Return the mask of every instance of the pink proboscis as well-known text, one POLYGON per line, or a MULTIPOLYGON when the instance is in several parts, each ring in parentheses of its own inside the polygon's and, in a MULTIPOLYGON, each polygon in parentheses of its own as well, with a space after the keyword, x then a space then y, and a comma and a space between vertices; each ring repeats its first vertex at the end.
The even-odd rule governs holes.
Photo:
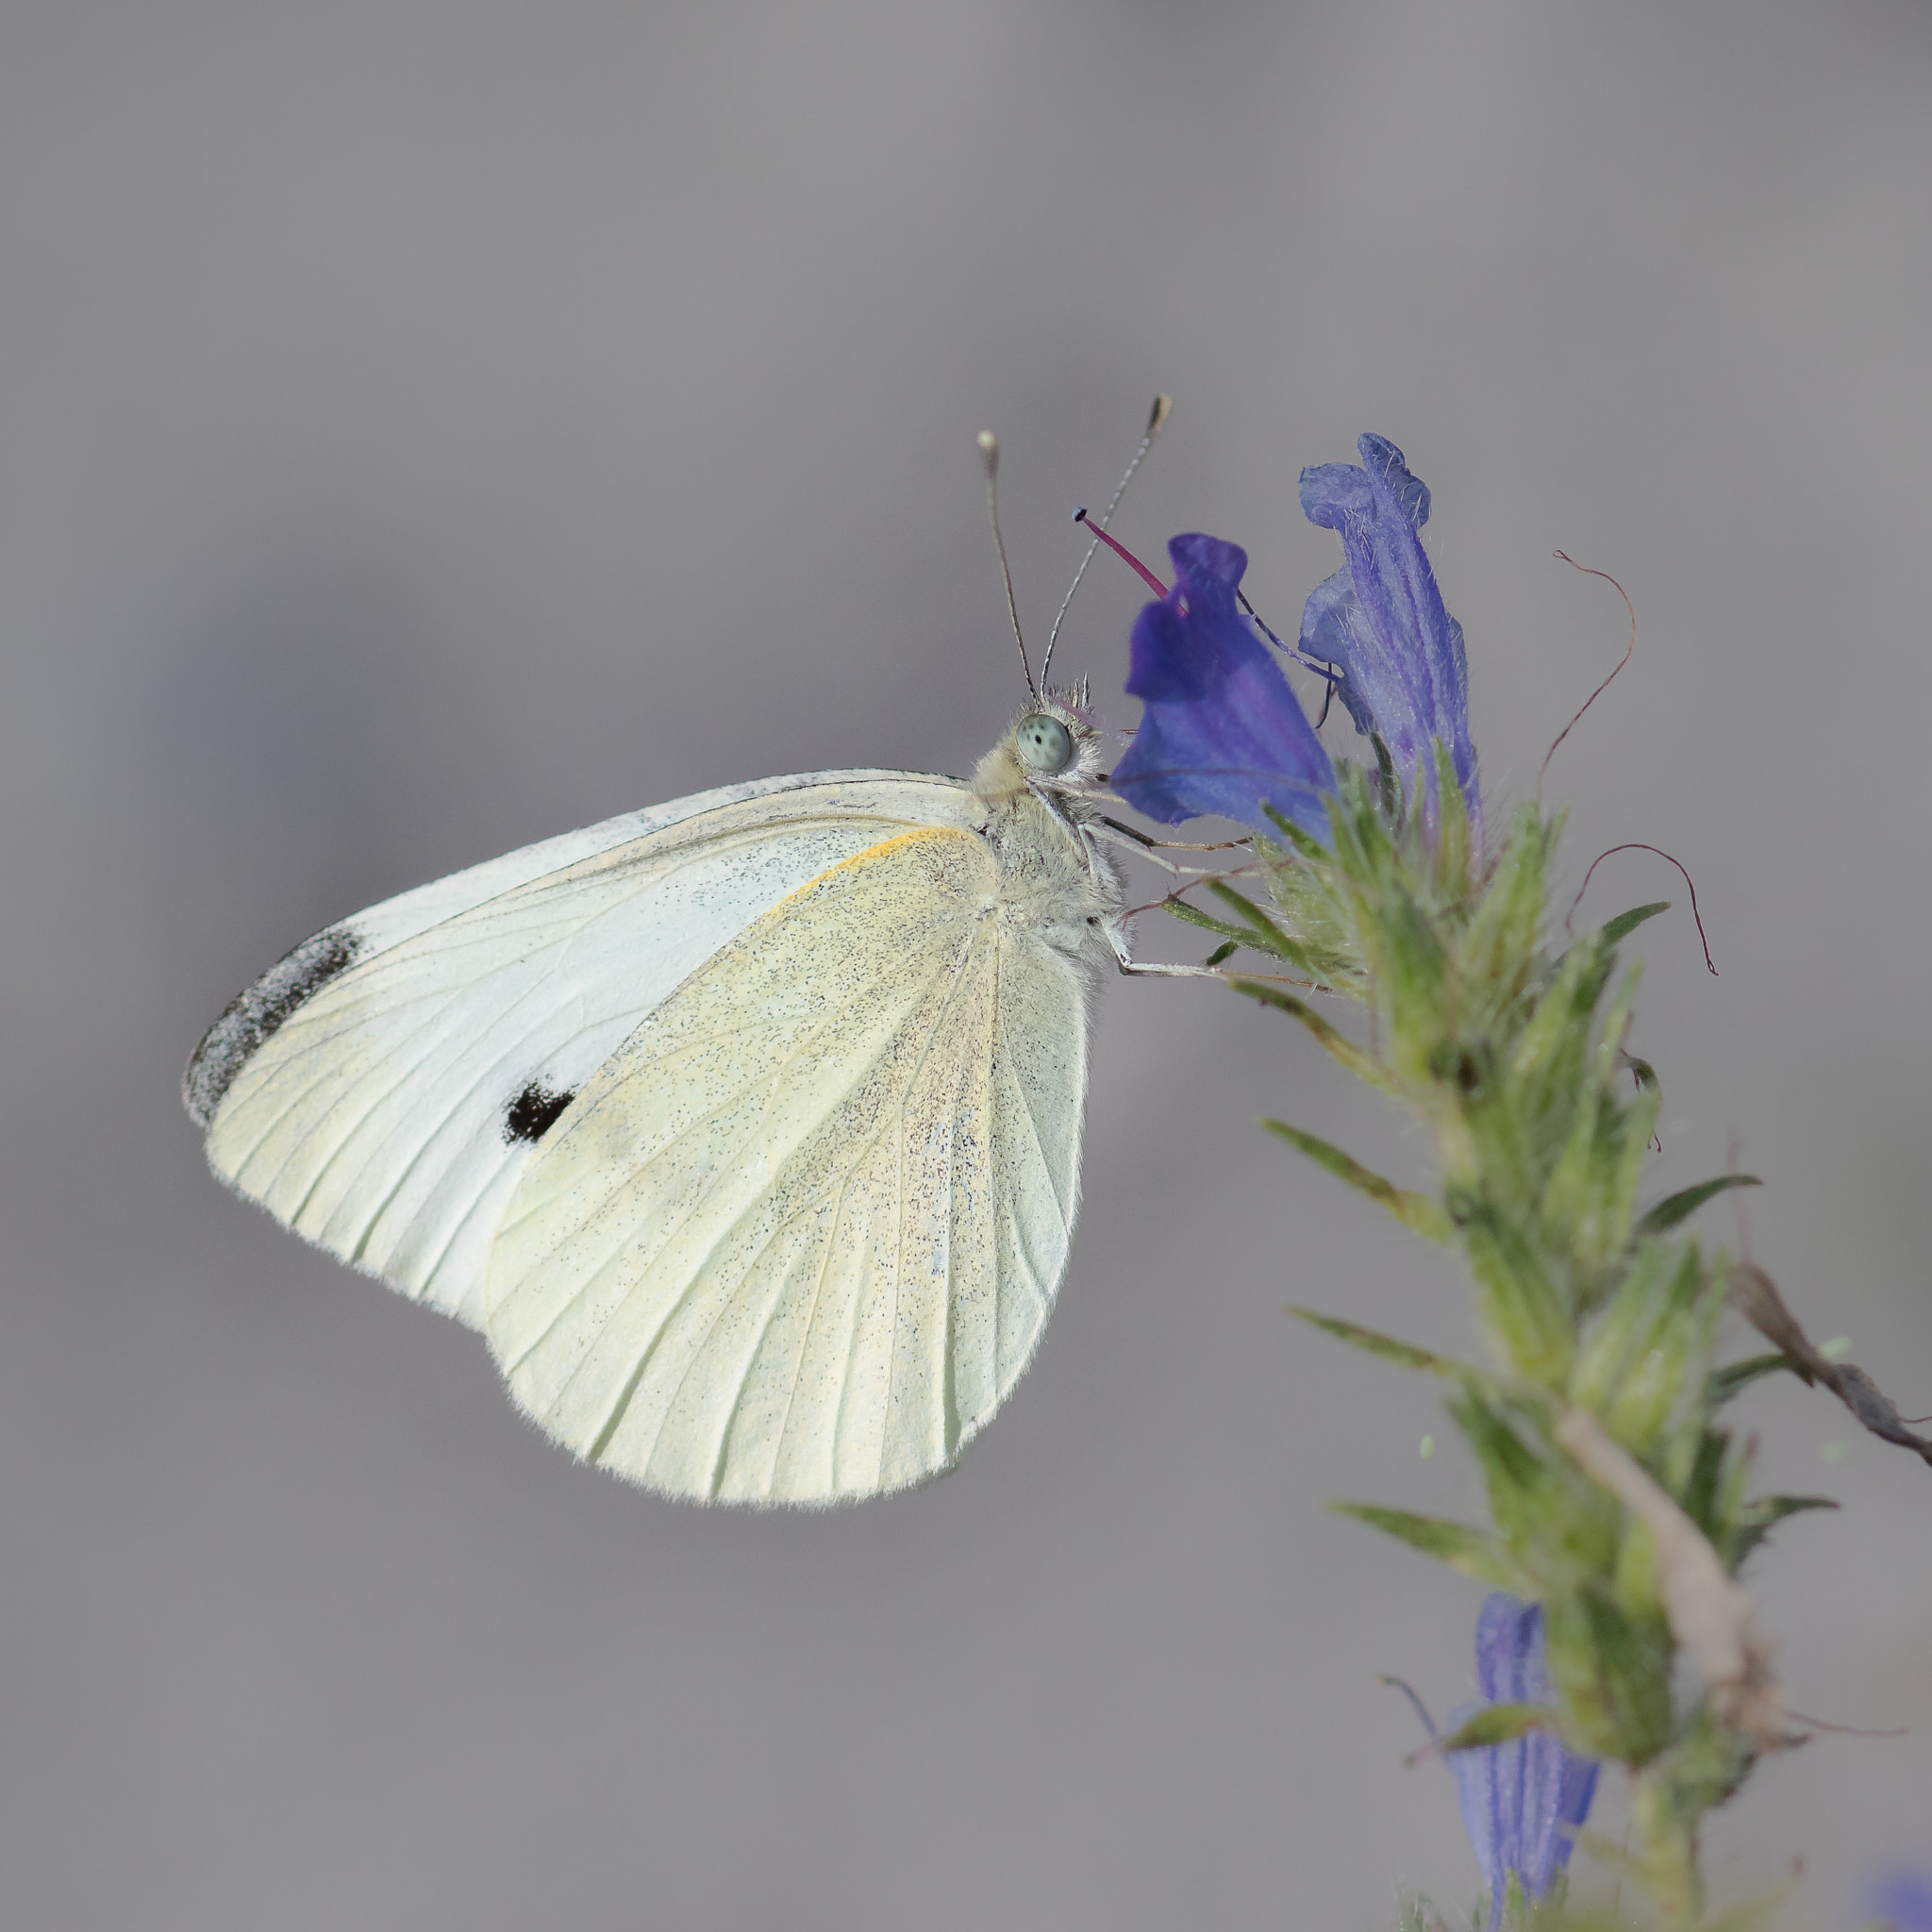
POLYGON ((1085 525, 1095 539, 1111 550, 1131 567, 1149 587, 1158 598, 1167 596, 1167 587, 1130 552, 1090 518, 1083 506, 1075 510, 1074 521, 1085 525))

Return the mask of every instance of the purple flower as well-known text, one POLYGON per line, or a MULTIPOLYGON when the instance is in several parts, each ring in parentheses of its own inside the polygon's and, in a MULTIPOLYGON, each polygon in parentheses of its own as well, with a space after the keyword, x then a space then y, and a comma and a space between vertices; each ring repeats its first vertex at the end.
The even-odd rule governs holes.
POLYGON ((1469 731, 1466 658, 1460 626, 1448 615, 1417 532, 1429 516, 1430 491, 1407 471, 1400 449, 1372 433, 1357 442, 1364 466, 1327 464, 1304 469, 1300 484, 1301 506, 1309 522, 1341 534, 1347 561, 1307 600, 1299 643, 1305 656, 1334 665, 1342 675, 1337 691, 1360 734, 1379 734, 1406 782, 1412 782, 1435 738, 1447 746, 1458 782, 1473 814, 1479 805, 1475 756, 1469 731))
POLYGON ((1894 1932, 1932 1932, 1932 1881, 1901 1870, 1891 1873, 1872 1890, 1869 1907, 1875 1917, 1894 1932))
MULTIPOLYGON (((1528 1899, 1542 1897, 1570 1858, 1574 1835, 1588 1814, 1597 1779, 1597 1762, 1570 1753, 1553 1732, 1537 1730, 1506 1744, 1451 1753, 1448 1759, 1457 1780, 1462 1816, 1491 1899, 1490 1925, 1498 1926, 1510 1873, 1517 1875, 1528 1899)), ((1478 1687, 1488 1703, 1548 1704, 1552 1695, 1545 1669, 1541 1607, 1497 1591, 1487 1598, 1478 1615, 1475 1643, 1478 1687)), ((1482 1707, 1473 1704, 1451 1715, 1452 1730, 1482 1707)))
POLYGON ((1143 608, 1133 627, 1127 692, 1143 700, 1144 713, 1132 744, 1112 774, 1112 788, 1138 809, 1166 824, 1213 814, 1268 828, 1258 808, 1264 802, 1324 843, 1328 836, 1325 801, 1335 783, 1332 766, 1276 658, 1238 607, 1236 592, 1248 559, 1240 547, 1204 535, 1181 535, 1168 544, 1176 580, 1165 597, 1143 608))

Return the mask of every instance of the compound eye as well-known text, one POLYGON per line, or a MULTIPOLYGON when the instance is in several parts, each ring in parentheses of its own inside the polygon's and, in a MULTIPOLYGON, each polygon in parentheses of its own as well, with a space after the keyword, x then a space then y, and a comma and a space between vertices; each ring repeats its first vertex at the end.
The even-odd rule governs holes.
POLYGON ((1062 773, 1074 759, 1074 744, 1072 736, 1065 724, 1056 718, 1045 714, 1033 714, 1021 722, 1016 730, 1016 746, 1022 759, 1031 769, 1043 774, 1062 773))

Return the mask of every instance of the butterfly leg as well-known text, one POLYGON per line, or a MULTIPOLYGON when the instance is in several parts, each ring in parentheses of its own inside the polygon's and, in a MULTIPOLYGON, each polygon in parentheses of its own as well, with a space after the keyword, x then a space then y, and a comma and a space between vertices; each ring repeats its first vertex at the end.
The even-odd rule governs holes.
POLYGON ((1247 838, 1205 843, 1158 840, 1138 828, 1103 814, 1099 821, 1118 833, 1144 847, 1202 852, 1236 849, 1251 849, 1251 841, 1247 838))
POLYGON ((1324 991, 1330 990, 1319 982, 1303 976, 1254 972, 1231 973, 1221 967, 1167 962, 1140 962, 1132 957, 1130 944, 1123 929, 1109 926, 1108 936, 1123 975, 1182 978, 1207 978, 1233 984, 1251 980, 1324 991))
POLYGON ((1107 817, 1097 822, 1089 822, 1088 830, 1095 837, 1106 838, 1116 844, 1129 844, 1138 856, 1178 877, 1222 877, 1246 875, 1252 868, 1239 868, 1233 873, 1179 865, 1158 855, 1163 850, 1198 851, 1205 852, 1245 848, 1246 841, 1235 841, 1198 845, 1155 840, 1135 828, 1107 817))
POLYGON ((1227 977, 1220 969, 1177 963, 1138 961, 1132 958, 1130 943, 1123 927, 1108 927, 1108 936, 1120 971, 1124 975, 1169 977, 1202 977, 1220 980, 1227 977))

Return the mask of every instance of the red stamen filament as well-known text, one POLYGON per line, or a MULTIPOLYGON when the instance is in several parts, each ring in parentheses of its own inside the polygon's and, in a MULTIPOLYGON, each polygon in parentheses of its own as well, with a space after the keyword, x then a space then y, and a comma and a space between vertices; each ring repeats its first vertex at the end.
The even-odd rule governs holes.
POLYGON ((1129 565, 1151 589, 1157 597, 1166 597, 1167 589, 1155 575, 1125 548, 1090 519, 1086 508, 1080 508, 1074 512, 1074 521, 1085 525, 1096 540, 1107 546, 1129 565))

